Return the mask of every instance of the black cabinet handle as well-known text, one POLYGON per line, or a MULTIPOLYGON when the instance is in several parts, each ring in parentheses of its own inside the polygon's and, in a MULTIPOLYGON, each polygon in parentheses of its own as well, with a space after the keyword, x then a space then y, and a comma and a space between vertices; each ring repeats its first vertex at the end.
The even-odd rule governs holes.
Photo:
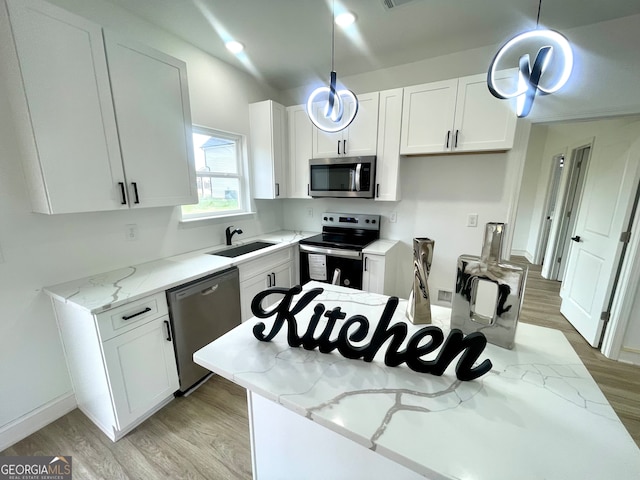
POLYGON ((280 196, 279 185, 279 183, 277 183, 275 184, 276 188, 276 197, 280 196))
POLYGON ((272 273, 273 277, 273 286, 277 286, 276 282, 276 278, 275 273, 272 273))
POLYGON ((571 237, 571 240, 575 242, 581 242, 581 237, 579 236, 573 236, 575 237, 571 237))
POLYGON ((377 184, 376 185, 376 198, 379 198, 379 185, 380 187, 379 183, 377 184))
POLYGON ((129 320, 135 317, 151 311, 151 309, 150 307, 146 307, 145 309, 141 311, 131 315, 123 315, 122 318, 124 321, 129 320))
POLYGON ((347 153, 346 148, 346 140, 343 140, 343 154, 346 154, 347 153))
POLYGON ((456 130, 455 135, 454 148, 457 148, 458 144, 458 140, 459 130, 456 130))
POLYGON ((119 185, 121 190, 121 195, 122 201, 121 199, 121 204, 126 205, 126 199, 125 186, 124 182, 118 182, 119 185))
POLYGON ((164 323, 167 329, 167 335, 166 339, 167 341, 171 341, 172 339, 171 335, 171 331, 170 327, 169 322, 165 320, 164 323))
POLYGON ((368 257, 365 257, 364 260, 364 271, 367 271, 367 263, 368 257))
POLYGON ((446 144, 446 148, 449 148, 449 144, 451 131, 449 130, 447 131, 446 144))
POLYGON ((268 281, 268 287, 272 287, 273 285, 272 286, 271 275, 269 274, 267 275, 268 281))
POLYGON ((338 139, 337 146, 338 144, 337 151, 338 155, 340 155, 340 142, 338 139))
POLYGON ((307 195, 310 196, 310 186, 308 183, 307 188, 307 195))
POLYGON ((139 197, 138 193, 137 184, 136 182, 132 182, 132 185, 134 189, 134 194, 135 198, 134 202, 135 204, 139 204, 139 197))

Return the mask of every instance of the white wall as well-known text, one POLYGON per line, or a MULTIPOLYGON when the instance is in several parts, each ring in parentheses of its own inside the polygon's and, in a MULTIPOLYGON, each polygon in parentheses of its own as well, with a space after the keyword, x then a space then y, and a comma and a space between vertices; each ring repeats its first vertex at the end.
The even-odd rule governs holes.
MULTIPOLYGON (((11 119, 5 77, 0 75, 0 214, 0 353, 0 440, 13 424, 40 407, 72 392, 54 317, 48 298, 40 289, 44 286, 225 242, 223 232, 229 221, 179 224, 179 208, 157 208, 123 211, 49 216, 31 213, 20 163, 20 152, 15 140, 15 126, 11 119), (125 242, 125 225, 132 223, 139 226, 139 241, 125 242)), ((115 30, 131 35, 140 41, 187 61, 192 115, 195 123, 247 135, 249 131, 248 102, 276 96, 273 91, 241 72, 110 4, 95 0, 57 0, 53 2, 115 30)), ((233 222, 249 236, 279 229, 282 223, 280 202, 257 201, 258 214, 249 219, 233 222)))

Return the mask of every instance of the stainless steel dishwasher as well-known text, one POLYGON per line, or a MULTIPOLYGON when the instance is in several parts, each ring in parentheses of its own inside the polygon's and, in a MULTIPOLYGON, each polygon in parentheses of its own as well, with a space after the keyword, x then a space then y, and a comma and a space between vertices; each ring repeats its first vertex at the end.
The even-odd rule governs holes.
POLYGON ((180 390, 175 395, 181 395, 187 393, 211 372, 193 362, 193 353, 229 331, 241 323, 239 279, 238 269, 233 267, 221 272, 167 290, 167 298, 173 334, 173 339, 179 377, 180 390))

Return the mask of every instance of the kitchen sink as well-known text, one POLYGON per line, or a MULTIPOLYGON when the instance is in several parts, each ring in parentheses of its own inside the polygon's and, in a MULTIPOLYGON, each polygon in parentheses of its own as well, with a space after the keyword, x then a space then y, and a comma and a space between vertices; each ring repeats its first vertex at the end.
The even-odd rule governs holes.
POLYGON ((275 243, 269 242, 260 241, 256 241, 247 244, 241 245, 235 247, 224 249, 219 251, 209 252, 209 254, 213 255, 222 256, 226 257, 233 258, 249 253, 265 248, 275 245, 275 243))

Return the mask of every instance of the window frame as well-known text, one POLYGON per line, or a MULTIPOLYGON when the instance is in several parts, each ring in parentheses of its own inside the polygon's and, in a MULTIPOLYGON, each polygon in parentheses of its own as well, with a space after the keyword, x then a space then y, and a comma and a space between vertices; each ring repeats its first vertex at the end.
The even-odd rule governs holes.
MULTIPOLYGON (((236 151, 236 161, 237 173, 213 172, 206 172, 195 170, 196 176, 196 180, 206 178, 234 178, 238 179, 238 208, 231 210, 212 211, 196 213, 185 213, 183 205, 181 208, 181 217, 182 221, 187 221, 211 219, 251 214, 253 213, 252 205, 250 201, 250 184, 248 176, 247 145, 245 135, 229 132, 194 124, 192 127, 192 133, 230 140, 235 143, 236 151)), ((198 193, 198 202, 200 202, 200 198, 198 193)), ((194 144, 194 153, 196 148, 194 144)))

